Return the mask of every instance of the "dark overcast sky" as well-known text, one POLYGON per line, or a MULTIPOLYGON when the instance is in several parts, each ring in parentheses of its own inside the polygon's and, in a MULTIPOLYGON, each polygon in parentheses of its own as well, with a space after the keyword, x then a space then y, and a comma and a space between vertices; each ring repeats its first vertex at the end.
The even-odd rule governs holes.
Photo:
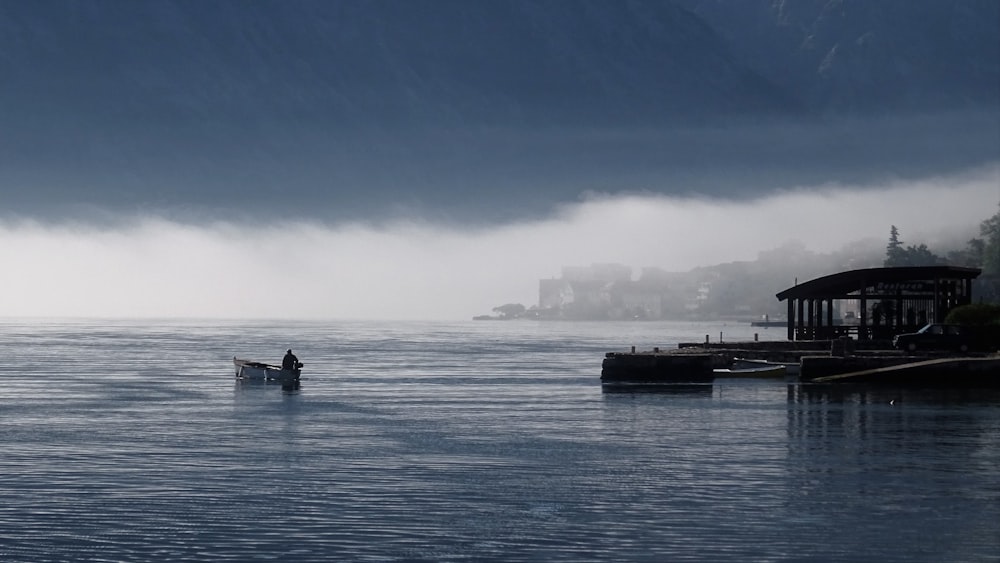
POLYGON ((949 173, 997 160, 1000 149, 1000 48, 996 1, 931 0, 843 3, 804 0, 780 15, 766 0, 739 1, 740 10, 719 11, 715 2, 556 0, 550 2, 463 0, 131 2, 43 0, 0 4, 0 217, 58 217, 145 212, 181 218, 225 213, 282 214, 332 220, 416 213, 448 221, 495 221, 542 214, 587 192, 648 192, 746 198, 795 185, 949 173), (927 26, 928 17, 948 24, 927 26))

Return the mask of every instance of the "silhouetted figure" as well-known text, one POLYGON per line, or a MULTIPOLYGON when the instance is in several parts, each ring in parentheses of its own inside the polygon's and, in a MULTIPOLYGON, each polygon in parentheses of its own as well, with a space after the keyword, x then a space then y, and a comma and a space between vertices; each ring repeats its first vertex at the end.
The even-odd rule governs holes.
POLYGON ((293 354, 291 349, 288 349, 282 360, 282 369, 293 370, 299 369, 300 365, 297 357, 293 354))

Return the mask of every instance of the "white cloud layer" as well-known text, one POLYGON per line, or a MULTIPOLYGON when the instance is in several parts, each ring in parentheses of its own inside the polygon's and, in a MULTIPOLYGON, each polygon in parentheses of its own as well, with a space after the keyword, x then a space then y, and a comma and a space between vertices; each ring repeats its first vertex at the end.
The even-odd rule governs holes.
POLYGON ((926 243, 939 254, 978 235, 978 223, 996 213, 1000 201, 1000 166, 959 175, 883 186, 817 186, 755 201, 737 202, 634 195, 596 195, 562 208, 550 219, 477 229, 446 227, 414 221, 382 225, 355 224, 332 226, 292 223, 183 225, 151 217, 113 228, 64 224, 0 223, 0 258, 6 271, 0 302, 0 317, 176 317, 275 318, 466 319, 508 302, 537 303, 538 279, 558 276, 562 266, 612 262, 634 267, 657 266, 673 272, 736 260, 754 260, 758 253, 797 239, 812 251, 826 252, 863 238, 888 239, 889 225, 897 225, 906 244, 926 243))

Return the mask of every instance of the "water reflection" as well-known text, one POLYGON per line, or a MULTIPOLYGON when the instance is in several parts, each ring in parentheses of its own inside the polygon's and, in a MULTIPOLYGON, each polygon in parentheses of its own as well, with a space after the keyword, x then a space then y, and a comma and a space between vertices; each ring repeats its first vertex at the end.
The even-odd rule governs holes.
POLYGON ((234 391, 241 392, 250 389, 256 389, 280 387, 283 393, 287 394, 300 392, 301 388, 301 380, 284 380, 262 379, 244 379, 236 378, 234 391))
MULTIPOLYGON (((899 443, 920 444, 929 447, 939 446, 941 441, 973 440, 996 432, 992 416, 985 416, 1000 403, 1000 391, 993 389, 918 389, 883 387, 857 387, 788 385, 788 432, 791 445, 807 440, 814 451, 818 446, 835 447, 852 451, 859 443, 845 440, 874 440, 882 447, 896 447, 899 443)), ((928 451, 928 455, 937 455, 937 451, 928 451)))
MULTIPOLYGON (((965 554, 955 560, 975 560, 996 548, 995 524, 984 524, 981 514, 996 513, 996 489, 983 484, 997 482, 996 463, 1000 458, 1000 426, 996 425, 1000 394, 995 390, 951 389, 910 389, 906 388, 788 385, 787 421, 788 477, 792 488, 812 506, 838 506, 838 511, 828 512, 818 528, 850 526, 857 536, 846 541, 859 545, 875 545, 881 537, 893 537, 897 543, 918 545, 929 537, 941 538, 943 552, 965 554), (987 533, 992 526, 993 538, 987 533)), ((822 534, 808 525, 806 534, 822 534)))
POLYGON ((678 395, 698 395, 711 397, 713 393, 713 384, 616 384, 610 385, 606 384, 602 386, 602 392, 608 394, 621 394, 640 393, 678 395))
POLYGON ((960 387, 952 388, 930 387, 922 388, 876 385, 848 385, 788 384, 788 399, 790 403, 811 404, 889 404, 893 405, 905 403, 909 404, 974 406, 979 405, 1000 405, 1000 389, 992 388, 976 388, 960 387))

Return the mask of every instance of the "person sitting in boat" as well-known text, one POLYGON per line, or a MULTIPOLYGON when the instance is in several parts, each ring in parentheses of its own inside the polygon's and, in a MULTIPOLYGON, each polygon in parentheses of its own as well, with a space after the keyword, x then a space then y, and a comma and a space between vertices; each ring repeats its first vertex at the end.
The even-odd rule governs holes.
POLYGON ((293 353, 291 349, 288 349, 282 360, 282 369, 292 370, 299 369, 302 364, 300 364, 297 357, 293 353))

